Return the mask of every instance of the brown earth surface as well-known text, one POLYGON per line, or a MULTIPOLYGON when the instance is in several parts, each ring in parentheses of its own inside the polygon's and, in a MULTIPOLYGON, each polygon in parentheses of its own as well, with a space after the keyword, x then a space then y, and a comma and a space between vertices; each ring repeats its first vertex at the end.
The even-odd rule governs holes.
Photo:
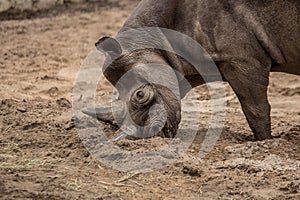
MULTIPOLYGON (((79 9, 67 8, 58 12, 36 15, 30 18, 14 19, 0 21, 0 133, 0 199, 111 199, 233 199, 300 199, 300 77, 278 73, 271 74, 269 96, 272 107, 272 133, 280 138, 259 142, 255 142, 238 102, 231 89, 226 85, 228 103, 225 127, 213 150, 201 160, 197 159, 202 140, 209 125, 210 113, 208 108, 210 102, 207 88, 203 86, 195 89, 200 98, 188 98, 183 103, 183 111, 188 117, 193 118, 193 107, 200 101, 204 109, 201 114, 200 128, 193 143, 186 152, 185 156, 162 169, 145 173, 120 172, 105 165, 90 154, 83 145, 74 122, 72 107, 73 87, 75 78, 81 64, 93 47, 94 42, 102 36, 115 34, 130 14, 136 4, 133 0, 118 6, 83 6, 79 9)), ((123 149, 139 153, 154 150, 160 146, 168 143, 171 139, 154 138, 146 140, 131 141, 123 140, 115 143, 123 149)), ((112 87, 103 79, 97 89, 97 102, 107 106, 111 99, 112 87)), ((107 133, 113 133, 116 128, 101 122, 107 133)), ((182 122, 181 127, 190 126, 189 122, 182 122)))

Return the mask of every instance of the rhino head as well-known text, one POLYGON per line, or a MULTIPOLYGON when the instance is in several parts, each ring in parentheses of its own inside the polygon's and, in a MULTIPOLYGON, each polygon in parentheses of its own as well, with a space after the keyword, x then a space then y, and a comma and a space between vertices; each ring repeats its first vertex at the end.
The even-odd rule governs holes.
POLYGON ((108 122, 116 121, 122 133, 115 139, 126 138, 132 139, 149 138, 154 136, 169 137, 173 137, 176 135, 181 118, 181 107, 179 87, 177 76, 160 51, 152 49, 135 50, 129 53, 124 53, 120 44, 115 38, 105 37, 96 42, 97 49, 106 54, 106 61, 103 67, 103 74, 114 86, 118 92, 118 99, 114 102, 112 107, 100 108, 96 108, 96 116, 94 110, 88 110, 82 111, 86 114, 96 117, 100 120, 108 122))

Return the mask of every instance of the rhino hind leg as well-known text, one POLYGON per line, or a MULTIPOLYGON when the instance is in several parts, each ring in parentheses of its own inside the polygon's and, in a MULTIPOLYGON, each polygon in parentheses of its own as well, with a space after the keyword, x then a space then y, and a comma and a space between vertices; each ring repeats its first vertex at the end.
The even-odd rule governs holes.
POLYGON ((240 63, 236 65, 228 64, 223 64, 220 68, 221 72, 224 77, 228 82, 236 94, 240 102, 243 111, 245 115, 249 125, 253 132, 255 140, 262 140, 269 139, 273 138, 271 134, 270 104, 269 104, 267 96, 267 91, 269 79, 269 71, 261 66, 253 67, 254 66, 247 63, 240 63))

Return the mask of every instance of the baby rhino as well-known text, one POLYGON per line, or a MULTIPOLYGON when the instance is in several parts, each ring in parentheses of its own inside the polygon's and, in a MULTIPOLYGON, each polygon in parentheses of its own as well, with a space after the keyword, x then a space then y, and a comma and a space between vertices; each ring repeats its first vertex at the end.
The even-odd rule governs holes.
MULTIPOLYGON (((117 121, 123 132, 119 138, 125 137, 136 138, 146 138, 158 135, 165 137, 175 137, 181 118, 181 107, 180 100, 190 90, 182 86, 183 76, 193 88, 205 83, 203 78, 188 61, 173 53, 157 49, 151 49, 131 48, 137 47, 145 41, 145 35, 136 35, 133 41, 121 35, 125 32, 131 30, 148 27, 159 27, 183 33, 199 43, 207 52, 216 65, 221 75, 223 81, 227 81, 233 89, 239 100, 247 120, 256 140, 271 139, 270 107, 267 96, 267 90, 270 72, 285 72, 300 75, 300 40, 299 36, 300 24, 300 1, 292 0, 275 0, 271 1, 251 0, 193 0, 143 0, 126 22, 115 38, 105 37, 99 40, 96 44, 97 49, 107 54, 107 60, 103 70, 105 77, 117 88, 119 95, 115 108, 113 117, 111 108, 96 108, 96 115, 98 119, 106 121, 117 121), (158 77, 163 83, 151 81, 152 76, 158 77), (123 75, 130 73, 129 77, 123 79, 123 75), (171 69, 176 70, 175 74, 171 69)), ((154 36, 150 34, 151 40, 156 37, 160 41, 164 36, 164 32, 154 36)), ((93 115, 94 111, 86 110, 86 114, 93 115)), ((168 40, 167 36, 165 40, 167 46, 168 40)), ((209 81, 216 81, 212 77, 209 81)))

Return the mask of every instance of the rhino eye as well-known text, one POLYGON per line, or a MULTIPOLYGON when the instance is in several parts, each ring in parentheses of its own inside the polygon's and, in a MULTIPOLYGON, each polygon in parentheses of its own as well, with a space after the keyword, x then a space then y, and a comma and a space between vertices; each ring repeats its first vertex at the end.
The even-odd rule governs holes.
POLYGON ((155 94, 154 93, 154 88, 149 84, 145 84, 135 92, 131 99, 131 100, 134 105, 141 106, 139 105, 144 106, 150 104, 154 98, 155 94))

